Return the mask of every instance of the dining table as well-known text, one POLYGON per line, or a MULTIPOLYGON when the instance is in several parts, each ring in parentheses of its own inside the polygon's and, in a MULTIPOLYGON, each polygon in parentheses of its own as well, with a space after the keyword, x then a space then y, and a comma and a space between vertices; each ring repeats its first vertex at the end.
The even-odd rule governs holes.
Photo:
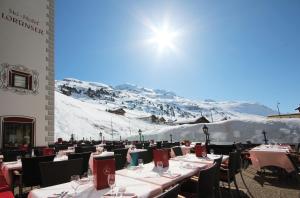
POLYGON ((292 173, 295 169, 292 163, 289 159, 287 155, 291 150, 292 149, 288 146, 278 145, 261 145, 256 147, 255 147, 249 151, 252 164, 255 169, 259 171, 264 167, 269 166, 274 166, 279 167, 283 169, 288 173, 292 173))
MULTIPOLYGON (((129 166, 123 169, 115 171, 116 179, 116 186, 113 193, 107 188, 100 190, 96 190, 93 183, 93 179, 90 178, 88 182, 79 183, 76 193, 72 186, 73 181, 61 184, 33 190, 29 192, 28 198, 54 198, 64 193, 65 198, 75 196, 75 192, 77 198, 106 198, 121 197, 121 194, 115 193, 122 189, 126 189, 126 191, 122 198, 151 198, 160 194, 165 190, 176 184, 181 182, 195 175, 198 175, 200 170, 204 169, 210 166, 216 158, 221 157, 218 155, 209 155, 206 157, 196 157, 195 154, 187 154, 183 156, 178 156, 170 159, 168 167, 156 167, 154 161, 146 164, 140 164, 137 166, 129 166)), ((93 153, 90 158, 90 162, 92 162, 93 158, 99 156, 112 155, 114 152, 103 152, 100 154, 93 153)), ((228 156, 223 156, 223 160, 227 160, 228 156)))
MULTIPOLYGON (((83 182, 79 182, 78 186, 76 190, 76 198, 112 198, 116 197, 131 198, 148 198, 154 197, 162 193, 161 188, 157 185, 123 176, 117 174, 115 180, 115 185, 113 193, 109 188, 105 188, 101 190, 97 190, 94 186, 93 179, 88 180, 83 182), (119 189, 123 189, 123 195, 119 194, 119 189)), ((75 197, 75 193, 74 184, 71 183, 75 181, 70 181, 70 182, 38 189, 35 189, 29 192, 28 198, 55 198, 60 197, 57 195, 63 194, 65 198, 71 197, 75 197)))

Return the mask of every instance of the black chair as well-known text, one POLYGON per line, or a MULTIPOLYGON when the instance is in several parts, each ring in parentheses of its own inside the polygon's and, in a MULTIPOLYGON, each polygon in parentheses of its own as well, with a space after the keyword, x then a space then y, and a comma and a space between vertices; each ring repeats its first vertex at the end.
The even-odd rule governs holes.
POLYGON ((3 151, 3 162, 8 162, 15 161, 17 160, 17 156, 24 157, 27 153, 26 151, 20 150, 5 150, 7 151, 3 151))
POLYGON ((175 156, 182 156, 183 154, 181 147, 177 146, 176 147, 172 147, 172 149, 174 152, 175 156))
POLYGON ((157 141, 156 144, 157 149, 161 149, 162 147, 162 142, 161 141, 157 141))
POLYGON ((300 160, 300 155, 298 154, 292 153, 288 153, 287 155, 289 159, 293 165, 293 166, 295 169, 295 171, 291 172, 294 174, 290 174, 298 181, 299 184, 300 182, 300 163, 299 158, 300 160))
POLYGON ((64 144, 55 144, 55 152, 59 152, 61 150, 67 150, 68 149, 68 145, 64 144))
POLYGON ((218 171, 217 167, 218 168, 216 163, 215 162, 212 166, 206 169, 200 171, 198 178, 197 195, 197 197, 202 198, 213 198, 215 195, 216 174, 217 170, 218 171))
POLYGON ((151 146, 147 148, 147 154, 145 158, 144 164, 145 164, 149 163, 153 161, 153 151, 154 147, 151 147, 151 146))
POLYGON ((72 175, 80 175, 82 168, 83 159, 72 159, 74 160, 69 160, 53 162, 41 162, 40 165, 41 175, 42 187, 45 187, 69 182, 72 175))
POLYGON ((120 170, 124 168, 125 166, 125 164, 123 158, 121 154, 114 154, 115 162, 115 164, 116 170, 120 170))
POLYGON ((124 168, 127 162, 127 158, 128 148, 123 148, 121 149, 114 149, 114 153, 116 157, 117 164, 116 164, 117 166, 116 167, 121 169, 124 168), (117 155, 119 156, 116 156, 117 155))
POLYGON ((180 186, 181 185, 177 184, 176 185, 167 190, 161 194, 155 197, 156 198, 177 198, 180 190, 180 186))
POLYGON ((231 152, 229 155, 229 159, 228 166, 226 167, 222 167, 221 165, 220 172, 220 181, 225 182, 229 183, 228 184, 229 189, 231 197, 232 197, 232 194, 230 184, 232 182, 234 182, 234 184, 237 190, 237 191, 239 195, 239 189, 237 184, 235 175, 240 171, 237 170, 241 167, 237 167, 239 163, 239 156, 237 152, 231 152))
POLYGON ((52 162, 54 159, 55 155, 52 155, 48 156, 42 156, 25 158, 21 158, 22 164, 22 172, 14 171, 15 175, 19 177, 19 193, 22 194, 22 191, 23 187, 27 187, 40 186, 41 184, 41 176, 39 164, 41 162, 52 162))
POLYGON ((89 165, 89 161, 91 154, 91 152, 87 152, 83 153, 79 153, 69 154, 68 157, 69 160, 76 159, 83 159, 82 168, 81 174, 79 175, 83 175, 88 172, 89 165))
POLYGON ((75 153, 79 153, 92 152, 96 152, 96 147, 94 146, 79 146, 75 147, 75 153))
POLYGON ((143 144, 142 143, 139 143, 135 144, 135 147, 138 149, 142 149, 143 148, 143 144))
POLYGON ((223 157, 223 155, 220 156, 220 157, 214 160, 214 163, 216 163, 216 167, 215 182, 215 197, 219 197, 220 198, 222 197, 220 189, 220 169, 223 157))
POLYGON ((110 145, 106 143, 106 145, 104 147, 105 150, 109 151, 113 151, 114 149, 114 145, 110 145))

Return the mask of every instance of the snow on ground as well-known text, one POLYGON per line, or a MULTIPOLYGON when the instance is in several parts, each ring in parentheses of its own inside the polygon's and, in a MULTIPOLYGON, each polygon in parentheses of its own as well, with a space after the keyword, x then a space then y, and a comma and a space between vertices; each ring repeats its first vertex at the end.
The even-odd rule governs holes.
MULTIPOLYGON (((209 129, 210 136, 211 142, 243 142, 250 141, 254 143, 262 143, 263 139, 262 130, 265 130, 269 143, 296 143, 300 142, 300 119, 295 118, 293 119, 262 119, 253 119, 249 120, 245 119, 235 119, 214 123, 210 123, 206 124, 209 129)), ((150 139, 159 140, 170 140, 170 134, 172 134, 173 141, 180 141, 185 140, 198 141, 205 142, 205 136, 202 129, 203 124, 195 124, 193 125, 185 125, 169 127, 162 129, 158 131, 149 131, 143 134, 146 140, 150 139)), ((136 139, 139 137, 137 136, 129 138, 132 139, 136 139)))
POLYGON ((143 131, 153 130, 163 128, 161 125, 157 125, 140 120, 134 116, 139 116, 133 112, 128 112, 128 117, 113 114, 105 111, 106 107, 100 104, 96 104, 90 103, 69 97, 62 94, 58 92, 55 92, 55 138, 61 137, 64 139, 70 139, 71 134, 74 133, 77 139, 88 138, 99 139, 99 132, 101 131, 106 139, 111 139, 112 130, 114 133, 114 139, 118 140, 121 134, 123 138, 135 133, 140 129, 143 131))
POLYGON ((154 115, 164 118, 174 123, 183 121, 194 120, 203 115, 209 120, 214 122, 208 124, 210 134, 212 141, 220 142, 247 141, 257 142, 261 143, 263 139, 261 132, 265 130, 269 139, 276 142, 300 142, 300 119, 266 119, 265 116, 275 114, 275 111, 263 105, 251 102, 231 101, 218 101, 211 100, 197 101, 191 100, 178 96, 172 92, 163 90, 140 87, 136 85, 126 84, 113 87, 102 83, 81 81, 76 79, 69 78, 61 81, 56 81, 55 102, 55 138, 61 137, 68 140, 73 132, 76 139, 88 138, 99 139, 99 132, 103 133, 105 139, 112 139, 112 130, 113 132, 113 139, 118 140, 121 135, 122 139, 132 136, 129 139, 138 139, 138 130, 141 129, 146 139, 165 140, 170 140, 170 134, 174 135, 172 140, 177 141, 187 139, 195 141, 204 141, 204 135, 202 131, 202 124, 191 125, 171 126, 164 124, 153 123, 140 119, 154 115), (112 109, 117 107, 122 107, 126 112, 124 116, 110 113, 105 110, 112 109), (225 118, 229 120, 222 121, 225 118))

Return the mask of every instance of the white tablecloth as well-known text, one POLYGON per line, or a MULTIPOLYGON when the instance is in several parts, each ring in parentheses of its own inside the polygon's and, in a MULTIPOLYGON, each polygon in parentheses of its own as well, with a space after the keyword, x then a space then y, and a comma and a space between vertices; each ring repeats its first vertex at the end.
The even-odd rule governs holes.
MULTIPOLYGON (((118 187, 123 186, 121 187, 126 187, 126 193, 134 193, 139 198, 144 198, 153 197, 159 195, 162 191, 159 186, 144 182, 130 178, 120 175, 116 175, 116 186, 115 190, 117 191, 118 187)), ((74 191, 72 187, 70 182, 66 183, 49 187, 38 189, 33 190, 29 193, 28 198, 44 198, 53 197, 55 193, 60 193, 67 190, 69 195, 74 195, 74 191)), ((110 190, 108 188, 101 190, 97 191, 94 187, 92 181, 88 183, 79 186, 77 190, 77 194, 76 198, 99 198, 104 197, 102 196, 110 190)))
MULTIPOLYGON (((216 159, 220 157, 220 155, 208 154, 207 153, 207 157, 198 157, 194 154, 186 154, 188 155, 173 157, 175 158, 171 158, 171 160, 180 161, 195 163, 210 164, 212 164, 214 159, 216 159)), ((224 162, 225 161, 229 159, 229 156, 227 155, 223 155, 222 161, 224 162)))
POLYGON ((175 184, 184 179, 198 174, 198 173, 201 168, 204 168, 208 165, 204 164, 199 164, 196 166, 185 167, 183 163, 179 161, 174 161, 170 160, 169 163, 169 167, 165 168, 164 169, 165 174, 161 175, 160 175, 155 167, 153 162, 143 165, 143 168, 129 169, 129 168, 116 171, 116 174, 121 175, 132 178, 149 183, 160 186, 162 190, 167 188, 175 184))

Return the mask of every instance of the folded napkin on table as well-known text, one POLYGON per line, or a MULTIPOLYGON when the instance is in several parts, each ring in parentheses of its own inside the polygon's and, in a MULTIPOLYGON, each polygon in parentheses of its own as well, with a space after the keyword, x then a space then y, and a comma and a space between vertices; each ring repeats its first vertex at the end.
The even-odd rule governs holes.
MULTIPOLYGON (((127 192, 128 193, 123 193, 123 198, 137 198, 137 195, 136 194, 127 192)), ((114 194, 116 193, 111 194, 113 193, 107 193, 103 196, 103 198, 107 198, 116 197, 117 195, 120 196, 122 195, 120 193, 114 194)))
POLYGON ((164 173, 163 172, 162 177, 164 177, 168 178, 173 179, 182 175, 179 173, 164 173))

